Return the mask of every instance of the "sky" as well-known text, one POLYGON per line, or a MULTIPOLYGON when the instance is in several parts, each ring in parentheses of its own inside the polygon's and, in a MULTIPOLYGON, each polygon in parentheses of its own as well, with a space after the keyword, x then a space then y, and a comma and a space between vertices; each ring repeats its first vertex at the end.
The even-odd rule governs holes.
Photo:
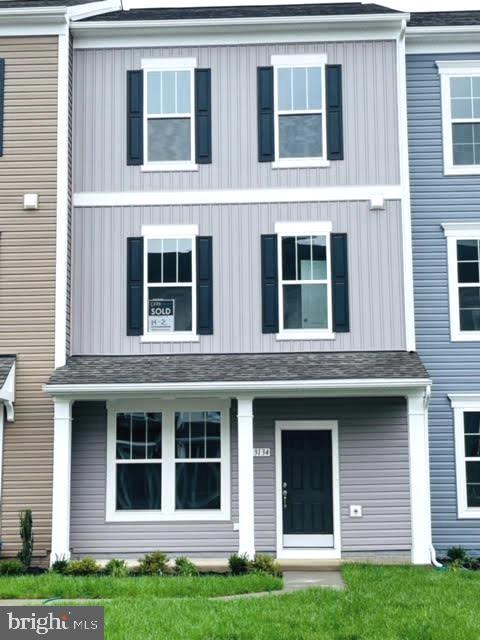
MULTIPOLYGON (((153 6, 175 7, 214 6, 257 5, 261 4, 265 5, 272 4, 299 4, 315 2, 321 4, 324 0, 124 0, 125 8, 153 6)), ((460 10, 480 10, 480 0, 376 0, 376 3, 384 6, 388 6, 399 10, 410 11, 437 11, 460 10)))

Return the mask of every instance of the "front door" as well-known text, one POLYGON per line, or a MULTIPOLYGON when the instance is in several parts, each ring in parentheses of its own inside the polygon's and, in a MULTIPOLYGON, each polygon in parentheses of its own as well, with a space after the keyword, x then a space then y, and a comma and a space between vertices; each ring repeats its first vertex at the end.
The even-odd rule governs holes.
POLYGON ((333 500, 332 477, 332 432, 328 430, 282 430, 282 497, 283 519, 283 547, 302 548, 333 547, 333 500))

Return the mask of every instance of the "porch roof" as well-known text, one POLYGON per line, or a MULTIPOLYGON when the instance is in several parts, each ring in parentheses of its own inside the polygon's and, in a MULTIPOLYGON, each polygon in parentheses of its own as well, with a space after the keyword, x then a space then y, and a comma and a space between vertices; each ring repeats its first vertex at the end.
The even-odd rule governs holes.
POLYGON ((75 356, 68 359, 67 364, 54 372, 47 385, 47 391, 69 387, 114 385, 185 385, 210 383, 213 387, 219 384, 272 383, 290 383, 312 381, 369 381, 429 382, 429 376, 417 353, 399 351, 377 352, 320 352, 245 354, 113 356, 75 356))

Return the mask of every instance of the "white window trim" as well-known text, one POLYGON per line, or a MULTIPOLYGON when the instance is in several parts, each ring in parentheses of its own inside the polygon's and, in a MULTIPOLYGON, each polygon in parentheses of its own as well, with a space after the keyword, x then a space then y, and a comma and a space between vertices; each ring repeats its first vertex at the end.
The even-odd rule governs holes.
POLYGON ((480 519, 480 508, 468 507, 467 498, 466 471, 466 462, 464 436, 464 413, 472 411, 480 412, 480 395, 471 395, 451 394, 449 396, 454 414, 455 441, 456 480, 457 488, 457 514, 459 519, 480 519))
POLYGON ((198 342, 200 338, 197 332, 197 279, 196 256, 196 238, 199 232, 197 225, 142 225, 142 235, 144 239, 144 308, 143 312, 144 326, 144 333, 140 338, 141 343, 161 343, 198 342), (173 331, 164 334, 148 333, 148 239, 192 239, 192 331, 178 332, 173 331))
POLYGON ((306 340, 334 340, 336 336, 333 331, 331 265, 330 244, 330 236, 332 232, 332 222, 299 222, 297 223, 276 223, 275 227, 278 243, 277 257, 278 263, 279 331, 276 335, 277 341, 306 340), (305 329, 284 329, 283 324, 283 290, 282 267, 282 245, 281 241, 282 237, 290 235, 321 235, 326 236, 327 268, 327 283, 328 325, 326 329, 311 330, 305 329))
POLYGON ((461 331, 460 326, 459 290, 457 259, 457 240, 480 240, 480 222, 476 223, 444 223, 442 225, 447 241, 448 267, 449 295, 450 331, 452 342, 469 342, 480 341, 480 331, 461 331))
POLYGON ((275 457, 276 515, 276 532, 277 558, 282 559, 337 559, 341 557, 341 532, 339 450, 338 421, 275 421, 275 449, 277 453, 275 457), (283 544, 283 516, 282 493, 282 440, 281 436, 283 430, 330 430, 332 434, 332 484, 333 506, 333 547, 300 549, 285 548, 283 544))
MULTIPOLYGON (((141 67, 144 72, 143 85, 144 95, 143 136, 144 162, 140 169, 146 172, 198 171, 198 165, 195 161, 195 155, 196 151, 195 142, 195 70, 197 66, 197 62, 196 58, 161 58, 153 59, 142 59, 141 63, 141 67), (191 103, 190 107, 191 133, 191 161, 171 161, 157 162, 148 160, 148 82, 147 80, 148 72, 155 71, 186 71, 190 71, 190 91, 191 103)), ((171 117, 175 117, 174 113, 171 117)))
POLYGON ((441 80, 442 127, 443 135, 444 171, 445 175, 480 175, 480 165, 454 165, 453 158, 452 123, 451 102, 451 88, 450 81, 452 77, 476 77, 480 76, 480 60, 474 61, 458 60, 460 61, 437 61, 436 63, 441 80))
POLYGON ((272 168, 277 169, 300 168, 324 168, 330 166, 330 162, 327 158, 327 130, 325 69, 327 62, 327 54, 301 54, 297 55, 271 55, 271 63, 274 69, 274 137, 275 159, 272 164, 272 168), (322 149, 323 153, 322 157, 304 158, 280 158, 279 147, 279 116, 281 115, 278 108, 278 68, 306 67, 314 67, 321 67, 322 71, 323 86, 322 91, 322 149))
POLYGON ((159 400, 111 401, 107 403, 107 467, 106 490, 106 522, 198 521, 229 521, 231 508, 230 431, 230 405, 226 399, 216 401, 190 400, 167 401, 159 400), (175 505, 175 444, 174 415, 176 411, 220 411, 221 415, 221 508, 217 510, 176 510, 175 505), (151 412, 162 413, 162 510, 138 510, 132 511, 116 510, 116 415, 123 412, 151 412))

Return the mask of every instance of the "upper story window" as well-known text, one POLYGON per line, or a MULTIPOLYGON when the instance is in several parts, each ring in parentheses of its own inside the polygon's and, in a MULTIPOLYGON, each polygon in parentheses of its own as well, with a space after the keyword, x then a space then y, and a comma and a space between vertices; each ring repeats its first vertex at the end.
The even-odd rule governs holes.
POLYGON ((196 169, 195 156, 195 127, 194 96, 196 59, 150 59, 142 61, 144 80, 144 168, 152 170, 177 170, 196 169))
POLYGON ((480 397, 468 395, 455 395, 449 395, 454 412, 456 469, 457 483, 457 502, 459 518, 480 518, 480 397))
POLYGON ((450 302, 450 315, 451 337, 452 341, 475 341, 480 340, 480 224, 474 223, 447 223, 443 225, 448 245, 449 292, 450 302))
POLYGON ((444 161, 444 169, 446 174, 480 174, 480 61, 441 61, 437 63, 441 77, 442 99, 442 114, 444 161))
POLYGON ((146 341, 170 341, 191 340, 196 338, 196 237, 198 233, 196 226, 173 226, 144 227, 145 272, 144 291, 145 316, 144 323, 146 341))
POLYGON ((274 165, 279 167, 328 166, 326 151, 327 144, 325 75, 326 55, 272 56, 272 62, 274 69, 274 107, 275 155, 276 161, 274 165))
POLYGON ((332 326, 330 247, 331 223, 280 223, 276 226, 279 248, 279 337, 286 339, 323 339, 333 337, 332 326))

